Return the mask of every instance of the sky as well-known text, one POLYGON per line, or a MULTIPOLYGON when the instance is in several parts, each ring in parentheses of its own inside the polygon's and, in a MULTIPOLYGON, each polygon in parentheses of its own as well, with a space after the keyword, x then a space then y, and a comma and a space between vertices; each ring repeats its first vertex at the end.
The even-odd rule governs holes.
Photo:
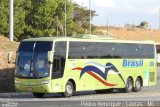
MULTIPOLYGON (((159 27, 159 17, 160 11, 159 13, 160 7, 160 0, 91 0, 91 9, 96 11, 97 16, 92 19, 92 23, 96 25, 105 26, 107 25, 107 21, 108 19, 109 25, 114 26, 123 26, 126 24, 130 24, 139 25, 142 21, 146 21, 149 23, 149 27, 153 29, 158 29, 159 27)), ((85 7, 89 8, 89 0, 72 0, 75 2, 85 7)))

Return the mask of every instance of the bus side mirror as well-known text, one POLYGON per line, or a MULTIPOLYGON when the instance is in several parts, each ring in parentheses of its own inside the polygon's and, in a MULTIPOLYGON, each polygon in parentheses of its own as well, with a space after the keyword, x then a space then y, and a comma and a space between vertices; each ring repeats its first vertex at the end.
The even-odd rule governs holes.
POLYGON ((12 58, 13 52, 9 52, 8 55, 8 63, 11 64, 16 62, 12 62, 12 58))
POLYGON ((52 63, 53 61, 53 56, 55 51, 48 51, 48 62, 52 63))

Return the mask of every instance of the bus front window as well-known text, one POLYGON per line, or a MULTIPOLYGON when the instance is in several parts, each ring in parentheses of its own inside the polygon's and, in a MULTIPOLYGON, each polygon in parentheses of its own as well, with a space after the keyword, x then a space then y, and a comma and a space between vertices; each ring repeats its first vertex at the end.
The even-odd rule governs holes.
POLYGON ((19 54, 18 61, 16 69, 16 76, 24 77, 28 77, 29 75, 31 64, 32 53, 27 52, 23 52, 19 54))
POLYGON ((18 57, 16 65, 15 75, 20 78, 39 78, 48 77, 49 75, 49 69, 50 67, 48 61, 48 50, 49 52, 52 48, 52 46, 53 42, 42 42, 38 41, 40 42, 22 42, 20 45, 18 52, 18 57))
POLYGON ((47 58, 47 53, 35 53, 35 56, 33 61, 34 69, 34 70, 38 77, 45 77, 49 76, 49 64, 47 58))

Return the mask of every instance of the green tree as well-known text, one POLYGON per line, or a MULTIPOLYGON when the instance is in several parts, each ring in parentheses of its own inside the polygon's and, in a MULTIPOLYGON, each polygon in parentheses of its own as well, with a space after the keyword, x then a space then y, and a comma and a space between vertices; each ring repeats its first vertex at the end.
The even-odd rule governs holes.
MULTIPOLYGON (((32 8, 28 15, 27 14, 26 20, 27 28, 26 26, 25 32, 23 36, 23 37, 27 38, 34 37, 43 37, 60 35, 64 35, 64 31, 65 13, 65 5, 63 0, 32 0, 32 8)), ((70 25, 72 22, 71 16, 72 12, 72 6, 71 2, 67 1, 66 8, 67 6, 67 24, 67 29, 70 29, 70 25)))
POLYGON ((53 19, 52 15, 54 12, 54 10, 57 6, 54 0, 31 0, 31 7, 27 9, 26 10, 28 14, 27 15, 25 19, 26 26, 24 30, 24 34, 23 32, 21 39, 25 38, 36 37, 42 37, 51 36, 51 35, 53 31, 53 19))
POLYGON ((54 28, 56 28, 56 30, 58 26, 58 32, 57 30, 54 31, 57 31, 52 34, 55 35, 59 35, 64 36, 65 30, 65 23, 66 25, 67 35, 71 35, 72 34, 72 30, 70 29, 73 29, 73 23, 72 16, 73 10, 73 6, 72 2, 71 2, 68 0, 66 0, 66 14, 65 11, 65 0, 56 0, 58 6, 55 10, 55 12, 53 16, 54 16, 54 28), (66 15, 66 24, 65 21, 65 13, 66 15))
MULTIPOLYGON (((29 6, 29 1, 31 0, 14 0, 14 40, 15 38, 19 39, 22 33, 24 33, 25 26, 25 22, 26 14, 27 14, 25 9, 27 8, 31 8, 29 6)), ((6 35, 6 37, 9 33, 9 0, 8 1, 4 0, 0 0, 0 20, 1 18, 0 23, 0 33, 6 35)))
MULTIPOLYGON (((74 30, 78 33, 85 33, 89 32, 90 22, 90 10, 77 4, 74 4, 74 5, 73 20, 76 26, 79 26, 79 30, 77 32, 75 28, 74 30)), ((93 11, 92 9, 91 14, 91 18, 94 18, 92 17, 97 16, 96 11, 93 11)), ((92 23, 92 28, 95 28, 94 27, 94 26, 92 23)), ((93 30, 95 29, 93 29, 91 29, 93 30)))
POLYGON ((10 34, 9 33, 9 10, 8 5, 9 7, 9 2, 6 2, 6 0, 0 0, 0 33, 6 35, 10 34))
MULTIPOLYGON (((90 18, 89 15, 89 11, 88 9, 73 3, 69 0, 66 0, 66 23, 65 22, 65 0, 14 0, 14 39, 20 40, 22 39, 34 37, 41 37, 56 36, 60 36, 60 35, 64 36, 65 32, 65 24, 66 24, 67 32, 67 36, 74 35, 72 34, 87 33, 89 30, 89 22, 90 18)), ((10 34, 9 33, 9 0, 0 0, 0 33, 6 35, 10 34)), ((94 10, 93 12, 92 10, 92 18, 96 15, 94 10)))
POLYGON ((148 28, 148 22, 146 21, 142 21, 139 26, 140 28, 144 28, 144 29, 148 28))
POLYGON ((21 39, 23 35, 21 34, 24 34, 24 30, 26 29, 26 25, 25 21, 28 13, 29 12, 26 10, 31 8, 31 1, 29 0, 15 0, 14 3, 14 37, 19 40, 20 39, 21 39))

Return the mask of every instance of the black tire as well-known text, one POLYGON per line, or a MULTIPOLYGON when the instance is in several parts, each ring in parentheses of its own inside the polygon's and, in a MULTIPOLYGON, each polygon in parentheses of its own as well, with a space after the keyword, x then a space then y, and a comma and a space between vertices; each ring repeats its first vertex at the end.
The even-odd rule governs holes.
POLYGON ((44 94, 45 93, 33 93, 33 95, 37 98, 43 98, 44 94))
POLYGON ((142 86, 142 82, 140 78, 137 78, 135 82, 135 87, 133 88, 135 92, 137 92, 141 91, 142 86))
POLYGON ((73 95, 74 91, 74 87, 72 82, 70 81, 68 81, 65 87, 65 92, 63 93, 64 97, 71 97, 73 95))
POLYGON ((126 85, 124 90, 127 94, 128 93, 132 92, 133 88, 133 82, 131 78, 128 78, 126 82, 126 85))

